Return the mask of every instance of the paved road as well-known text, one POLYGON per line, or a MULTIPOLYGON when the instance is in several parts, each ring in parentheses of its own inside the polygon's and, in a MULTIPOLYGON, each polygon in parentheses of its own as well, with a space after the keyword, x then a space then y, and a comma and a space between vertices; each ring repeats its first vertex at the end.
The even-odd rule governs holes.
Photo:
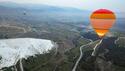
POLYGON ((117 40, 118 41, 121 39, 125 39, 125 37, 118 37, 115 41, 114 43, 117 44, 117 40))
POLYGON ((95 56, 99 48, 98 46, 101 44, 103 39, 102 38, 99 42, 99 44, 98 42, 94 48, 93 47, 93 52, 92 52, 91 56, 95 56))
POLYGON ((93 43, 95 43, 91 40, 90 39, 91 42, 85 45, 82 45, 80 48, 80 55, 73 68, 72 71, 76 71, 76 69, 83 55, 82 48, 93 43))

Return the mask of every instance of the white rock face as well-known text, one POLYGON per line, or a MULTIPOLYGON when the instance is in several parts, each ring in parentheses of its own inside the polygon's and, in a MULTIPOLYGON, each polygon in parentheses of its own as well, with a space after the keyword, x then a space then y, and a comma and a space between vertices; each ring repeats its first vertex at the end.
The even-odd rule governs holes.
POLYGON ((0 69, 4 67, 9 67, 15 65, 19 59, 24 58, 26 58, 30 56, 35 56, 35 54, 42 54, 46 52, 48 52, 48 50, 51 50, 54 45, 52 42, 53 41, 43 39, 27 38, 17 38, 15 39, 6 39, 0 40, 0 57, 2 57, 2 59, 0 61, 0 69))

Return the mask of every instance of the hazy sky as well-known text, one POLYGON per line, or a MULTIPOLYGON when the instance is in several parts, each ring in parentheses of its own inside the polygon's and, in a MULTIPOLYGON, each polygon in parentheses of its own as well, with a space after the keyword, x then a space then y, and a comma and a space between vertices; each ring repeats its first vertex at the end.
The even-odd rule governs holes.
POLYGON ((125 5, 125 0, 0 0, 1 1, 10 1, 20 3, 29 3, 42 4, 46 4, 58 6, 59 6, 74 7, 82 9, 86 9, 93 10, 101 8, 111 9, 112 10, 125 12, 125 7, 124 3, 125 5))

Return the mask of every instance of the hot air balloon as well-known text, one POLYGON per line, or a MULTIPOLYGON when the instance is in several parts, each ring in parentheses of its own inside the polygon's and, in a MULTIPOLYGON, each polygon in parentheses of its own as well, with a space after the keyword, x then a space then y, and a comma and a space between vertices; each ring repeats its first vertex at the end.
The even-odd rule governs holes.
POLYGON ((111 11, 106 9, 100 9, 95 11, 91 14, 90 18, 91 24, 93 28, 100 38, 104 37, 109 30, 114 24, 116 19, 116 17, 114 13, 114 12, 111 11))

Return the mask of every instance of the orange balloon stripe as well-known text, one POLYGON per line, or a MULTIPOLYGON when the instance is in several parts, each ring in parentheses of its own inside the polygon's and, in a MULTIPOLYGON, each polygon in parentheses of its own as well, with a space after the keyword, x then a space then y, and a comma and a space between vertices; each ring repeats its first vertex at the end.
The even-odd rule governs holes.
POLYGON ((92 27, 96 29, 108 29, 112 27, 114 25, 115 19, 90 19, 91 21, 92 27))
POLYGON ((93 19, 116 19, 115 15, 113 14, 92 14, 90 18, 93 19))

